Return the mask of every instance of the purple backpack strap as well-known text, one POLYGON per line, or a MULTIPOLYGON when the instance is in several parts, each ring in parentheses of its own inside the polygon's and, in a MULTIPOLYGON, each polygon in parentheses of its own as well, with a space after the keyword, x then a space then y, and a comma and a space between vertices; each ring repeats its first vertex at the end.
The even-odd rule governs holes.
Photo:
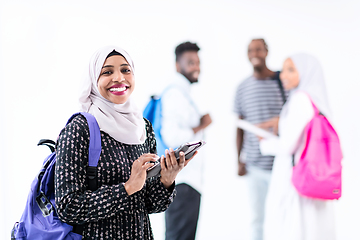
MULTIPOLYGON (((87 173, 87 185, 89 190, 94 191, 98 189, 97 178, 97 167, 98 161, 100 157, 101 151, 101 138, 100 129, 96 119, 92 114, 84 112, 80 112, 72 115, 67 124, 75 117, 80 114, 86 118, 88 124, 90 137, 89 148, 88 160, 87 173)), ((83 225, 74 225, 72 232, 82 235, 83 233, 83 225)))
POLYGON ((85 112, 81 112, 81 113, 86 119, 88 123, 90 133, 89 154, 89 166, 96 167, 97 167, 98 162, 101 152, 101 140, 100 129, 98 124, 94 116, 91 114, 85 112))
POLYGON ((80 112, 72 115, 68 121, 67 124, 72 121, 73 118, 80 114, 83 115, 86 119, 88 124, 90 137, 88 161, 89 161, 87 169, 87 179, 88 189, 94 191, 97 189, 97 180, 96 182, 97 167, 98 161, 100 157, 101 151, 101 140, 100 129, 95 117, 92 114, 84 112, 80 112))

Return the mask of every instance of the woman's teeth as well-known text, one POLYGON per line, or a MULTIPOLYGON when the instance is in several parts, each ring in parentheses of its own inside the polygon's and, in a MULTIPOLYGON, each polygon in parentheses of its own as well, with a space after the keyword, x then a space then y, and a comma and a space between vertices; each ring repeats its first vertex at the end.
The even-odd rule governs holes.
POLYGON ((121 92, 126 90, 126 87, 121 87, 119 88, 110 88, 109 90, 113 92, 121 92))

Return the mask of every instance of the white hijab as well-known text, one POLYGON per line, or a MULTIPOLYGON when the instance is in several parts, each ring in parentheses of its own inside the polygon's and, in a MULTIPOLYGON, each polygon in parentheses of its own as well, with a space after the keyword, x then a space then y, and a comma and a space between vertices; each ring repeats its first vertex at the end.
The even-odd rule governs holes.
POLYGON ((327 118, 331 118, 331 113, 329 105, 328 100, 325 81, 323 73, 322 68, 318 60, 314 57, 310 55, 304 53, 301 53, 290 56, 290 57, 294 63, 299 73, 300 82, 297 88, 290 92, 290 96, 295 91, 302 91, 307 93, 311 98, 313 102, 317 107, 321 113, 325 115, 327 118))
POLYGON ((96 51, 93 55, 90 60, 88 69, 83 86, 81 90, 79 101, 81 105, 81 111, 88 112, 95 116, 101 130, 107 133, 117 141, 128 144, 141 144, 145 142, 146 136, 145 123, 141 112, 135 105, 133 101, 129 98, 125 104, 115 104, 104 98, 100 93, 97 86, 98 79, 100 75, 102 67, 109 53, 110 53, 114 50, 123 55, 131 67, 134 75, 134 65, 132 60, 126 51, 116 46, 107 46, 96 51))

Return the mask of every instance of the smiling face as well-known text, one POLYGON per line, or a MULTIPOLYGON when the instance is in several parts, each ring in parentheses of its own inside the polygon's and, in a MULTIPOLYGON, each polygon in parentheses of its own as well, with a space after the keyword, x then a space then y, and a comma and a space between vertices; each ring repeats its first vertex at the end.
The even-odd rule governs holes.
POLYGON ((265 46, 265 43, 261 40, 252 40, 248 47, 248 56, 249 60, 253 66, 254 69, 258 71, 261 71, 265 66, 266 68, 266 62, 265 60, 267 56, 268 52, 265 46))
POLYGON ((102 67, 100 75, 98 79, 98 89, 101 95, 106 99, 113 103, 118 104, 122 104, 126 102, 130 96, 134 89, 135 85, 135 79, 132 70, 130 66, 123 56, 118 55, 114 55, 106 59, 102 67))
POLYGON ((284 89, 289 90, 296 88, 299 84, 300 80, 299 77, 299 73, 296 68, 295 63, 294 65, 293 61, 289 58, 285 60, 283 67, 283 69, 280 75, 280 78, 282 82, 284 89))
POLYGON ((186 51, 181 55, 176 63, 176 67, 177 71, 183 75, 192 83, 198 82, 198 78, 200 73, 200 62, 199 57, 197 51, 186 51))

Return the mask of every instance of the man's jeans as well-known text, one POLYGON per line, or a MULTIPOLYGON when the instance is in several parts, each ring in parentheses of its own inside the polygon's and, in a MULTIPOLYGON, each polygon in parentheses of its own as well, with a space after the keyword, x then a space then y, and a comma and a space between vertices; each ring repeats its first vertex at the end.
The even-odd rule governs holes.
POLYGON ((265 206, 265 202, 270 180, 271 176, 271 170, 264 170, 260 168, 252 166, 247 166, 247 180, 248 184, 251 209, 252 213, 251 220, 251 233, 250 231, 251 240, 263 240, 263 229, 265 206))

